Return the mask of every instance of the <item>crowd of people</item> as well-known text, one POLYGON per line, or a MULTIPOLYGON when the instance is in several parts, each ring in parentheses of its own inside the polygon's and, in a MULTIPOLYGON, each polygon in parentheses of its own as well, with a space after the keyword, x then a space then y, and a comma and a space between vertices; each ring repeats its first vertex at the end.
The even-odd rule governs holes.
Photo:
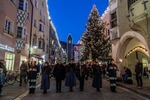
MULTIPOLYGON (((76 86, 76 82, 78 78, 79 83, 79 87, 80 91, 84 91, 84 81, 88 79, 88 78, 92 78, 93 80, 91 85, 95 88, 97 92, 99 92, 103 85, 102 84, 102 75, 107 75, 109 79, 110 84, 110 88, 111 92, 116 92, 116 87, 117 71, 119 71, 118 67, 117 66, 114 62, 113 60, 107 64, 103 64, 103 65, 100 64, 96 61, 94 61, 86 63, 84 61, 80 61, 76 64, 75 64, 73 59, 67 64, 63 63, 59 60, 57 61, 55 65, 50 65, 50 63, 46 62, 45 61, 42 65, 38 63, 37 65, 36 61, 33 61, 33 60, 29 63, 22 61, 22 63, 20 67, 20 82, 19 86, 22 86, 23 80, 25 84, 29 83, 29 94, 31 94, 35 92, 36 86, 36 80, 38 75, 41 75, 41 85, 40 89, 43 90, 43 94, 46 94, 48 89, 50 88, 50 80, 52 76, 55 78, 56 84, 56 93, 61 93, 62 91, 62 82, 64 79, 65 83, 66 84, 64 85, 68 87, 70 92, 73 92, 73 87, 76 86)), ((137 64, 135 65, 135 69, 137 84, 138 87, 142 87, 143 85, 142 78, 142 74, 143 68, 142 63, 138 60, 137 59, 137 64)), ((5 66, 5 62, 4 60, 0 60, 0 95, 2 95, 2 89, 7 71, 5 66)), ((124 82, 128 82, 131 77, 131 81, 132 79, 132 74, 130 69, 124 66, 125 74, 122 75, 124 82)))
POLYGON ((26 84, 28 80, 29 86, 29 92, 30 94, 35 92, 36 84, 37 73, 41 73, 41 88, 39 89, 43 90, 44 95, 50 87, 50 80, 51 76, 53 76, 55 78, 56 84, 56 93, 60 93, 62 92, 61 88, 63 79, 65 82, 65 87, 66 85, 71 93, 73 91, 73 87, 76 86, 76 82, 78 78, 79 83, 79 87, 80 91, 84 91, 84 81, 88 79, 89 78, 93 78, 92 87, 93 87, 99 92, 102 87, 102 74, 105 75, 107 70, 110 81, 110 87, 112 92, 116 92, 116 71, 118 71, 118 69, 116 65, 115 66, 114 61, 108 64, 107 68, 106 69, 106 65, 102 67, 97 61, 93 61, 89 63, 85 63, 84 61, 80 61, 76 64, 75 65, 73 58, 68 64, 62 63, 59 59, 54 66, 51 65, 47 62, 46 62, 42 65, 38 64, 37 65, 35 61, 31 61, 31 63, 29 64, 27 64, 23 61, 20 67, 20 82, 19 86, 22 86, 22 81, 23 79, 26 84), (52 75, 50 75, 51 73, 52 75), (28 78, 25 78, 26 77, 28 78))

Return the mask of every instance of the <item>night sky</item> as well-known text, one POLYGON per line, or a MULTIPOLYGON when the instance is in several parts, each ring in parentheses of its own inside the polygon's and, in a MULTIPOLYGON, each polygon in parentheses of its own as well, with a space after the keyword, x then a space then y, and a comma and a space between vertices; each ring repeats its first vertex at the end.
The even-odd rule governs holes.
POLYGON ((94 3, 98 9, 100 16, 103 14, 106 9, 108 5, 108 0, 48 0, 48 2, 49 10, 52 22, 53 22, 57 32, 59 40, 64 41, 66 41, 69 33, 71 34, 73 39, 73 43, 75 43, 76 44, 82 35, 82 34, 85 30, 85 25, 86 25, 89 14, 90 13, 94 3))

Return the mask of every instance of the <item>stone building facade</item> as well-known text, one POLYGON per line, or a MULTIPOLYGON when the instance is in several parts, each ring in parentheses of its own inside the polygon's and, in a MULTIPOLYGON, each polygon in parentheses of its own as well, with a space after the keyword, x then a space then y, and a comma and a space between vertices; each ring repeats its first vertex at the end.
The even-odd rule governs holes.
POLYGON ((55 64, 57 60, 60 60, 62 62, 66 61, 64 59, 66 58, 64 57, 66 54, 60 43, 59 39, 58 38, 57 32, 55 28, 53 23, 51 22, 53 21, 50 21, 49 34, 49 49, 50 47, 49 52, 49 62, 53 64, 55 64))
POLYGON ((6 62, 6 68, 9 70, 18 70, 21 62, 21 60, 27 60, 28 54, 28 50, 27 45, 29 42, 29 38, 28 36, 30 32, 31 19, 31 15, 32 3, 30 0, 29 1, 25 0, 1 0, 0 3, 0 24, 0 58, 5 60, 6 62))
POLYGON ((143 64, 143 67, 148 67, 150 62, 150 57, 149 59, 150 53, 150 29, 150 1, 148 0, 109 0, 110 16, 110 34, 112 45, 112 55, 114 59, 118 66, 119 66, 120 70, 125 66, 129 67, 132 71, 133 73, 134 71, 134 67, 136 62, 135 59, 139 59, 143 64))
POLYGON ((49 38, 49 15, 48 11, 47 0, 0 0, 0 49, 0 59, 4 59, 6 62, 6 68, 9 70, 18 70, 20 65, 23 60, 25 61, 29 61, 34 60, 38 62, 40 61, 44 61, 48 60, 49 38))
POLYGON ((30 40, 31 38, 30 56, 30 60, 34 60, 41 63, 45 61, 48 61, 49 59, 49 15, 47 3, 47 0, 33 0, 34 9, 33 14, 32 34, 29 36, 31 36, 30 40))

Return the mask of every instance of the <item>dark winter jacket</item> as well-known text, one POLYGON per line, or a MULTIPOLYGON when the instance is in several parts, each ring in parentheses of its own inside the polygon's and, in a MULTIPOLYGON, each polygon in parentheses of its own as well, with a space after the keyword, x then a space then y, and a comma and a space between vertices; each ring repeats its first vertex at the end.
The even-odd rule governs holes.
POLYGON ((5 75, 6 76, 7 71, 6 66, 2 63, 0 61, 0 68, 4 69, 3 70, 3 72, 5 75))
POLYGON ((28 75, 28 79, 36 79, 37 77, 37 68, 35 64, 35 66, 29 65, 28 75))
POLYGON ((86 65, 85 64, 79 65, 81 64, 78 64, 77 69, 77 76, 76 74, 77 78, 84 77, 85 77, 86 73, 86 65))
POLYGON ((27 64, 23 63, 22 65, 21 63, 20 70, 20 75, 27 75, 27 71, 28 67, 27 69, 27 64))
POLYGON ((128 68, 126 68, 125 73, 126 74, 130 77, 132 76, 132 73, 130 69, 128 68))
POLYGON ((5 82, 5 77, 4 73, 0 73, 0 86, 3 86, 5 82))
POLYGON ((116 77, 117 75, 117 73, 116 73, 118 69, 117 66, 117 65, 110 63, 109 65, 108 63, 108 68, 107 69, 109 78, 110 77, 116 77))
POLYGON ((102 88, 102 79, 101 75, 102 75, 101 67, 98 65, 94 64, 93 66, 92 64, 93 72, 93 77, 94 75, 93 80, 92 86, 95 88, 102 88))
POLYGON ((76 73, 76 65, 74 63, 70 63, 65 67, 67 67, 66 70, 66 72, 72 72, 76 73))
POLYGON ((53 71, 53 74, 56 80, 64 80, 65 78, 66 71, 64 65, 62 64, 56 64, 53 71))
POLYGON ((141 74, 142 75, 143 68, 142 63, 138 62, 135 66, 135 72, 137 75, 141 74))

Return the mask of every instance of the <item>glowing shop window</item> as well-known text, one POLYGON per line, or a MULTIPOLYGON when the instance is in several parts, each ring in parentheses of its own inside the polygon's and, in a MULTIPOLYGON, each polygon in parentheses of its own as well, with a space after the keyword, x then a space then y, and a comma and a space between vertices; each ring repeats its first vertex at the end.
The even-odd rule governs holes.
POLYGON ((14 61, 15 55, 12 53, 10 53, 6 52, 5 55, 6 66, 7 70, 13 70, 14 68, 14 61))
POLYGON ((146 58, 142 58, 142 61, 143 67, 148 67, 148 62, 146 58))

